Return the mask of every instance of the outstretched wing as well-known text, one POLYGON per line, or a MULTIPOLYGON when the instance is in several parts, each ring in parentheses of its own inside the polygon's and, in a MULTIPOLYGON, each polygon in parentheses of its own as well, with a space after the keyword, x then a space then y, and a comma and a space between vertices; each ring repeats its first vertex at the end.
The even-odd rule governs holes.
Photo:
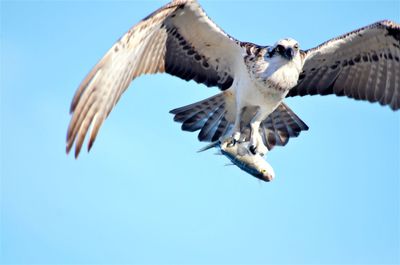
POLYGON ((85 137, 90 127, 92 126, 88 148, 90 150, 101 125, 117 102, 132 80, 143 74, 165 72, 186 80, 192 80, 210 86, 217 86, 223 91, 232 85, 234 78, 234 71, 231 67, 240 53, 240 43, 225 33, 212 22, 198 4, 193 0, 175 0, 151 14, 131 29, 119 40, 112 47, 91 71, 83 81, 76 92, 71 105, 71 112, 72 116, 67 133, 67 153, 70 151, 75 141, 75 158, 79 155, 85 137))
POLYGON ((400 25, 390 21, 380 21, 328 41, 316 47, 306 51, 303 71, 300 75, 298 84, 289 92, 288 96, 296 96, 313 95, 318 94, 322 95, 335 94, 339 96, 347 96, 359 100, 367 100, 371 102, 378 102, 382 105, 388 105, 394 110, 400 109, 400 25))

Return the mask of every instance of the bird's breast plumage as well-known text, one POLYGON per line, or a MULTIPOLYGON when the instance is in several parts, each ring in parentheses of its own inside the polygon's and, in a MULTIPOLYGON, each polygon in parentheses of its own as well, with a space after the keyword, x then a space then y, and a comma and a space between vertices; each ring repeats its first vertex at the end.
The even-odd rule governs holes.
POLYGON ((247 56, 244 60, 250 78, 261 93, 267 96, 280 96, 285 97, 287 93, 290 89, 296 85, 299 77, 299 70, 295 62, 290 61, 274 60, 266 60, 264 56, 247 56))

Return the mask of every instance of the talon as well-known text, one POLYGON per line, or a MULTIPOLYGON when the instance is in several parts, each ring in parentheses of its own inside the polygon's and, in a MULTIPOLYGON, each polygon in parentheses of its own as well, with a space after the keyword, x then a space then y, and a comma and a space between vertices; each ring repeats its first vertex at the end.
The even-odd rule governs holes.
POLYGON ((237 142, 237 140, 236 139, 232 137, 228 144, 226 145, 229 147, 233 147, 237 142))
POLYGON ((254 155, 258 154, 257 153, 257 147, 254 145, 250 145, 249 148, 250 152, 254 155))
POLYGON ((235 132, 232 136, 233 139, 237 141, 240 139, 241 133, 239 132, 235 132))

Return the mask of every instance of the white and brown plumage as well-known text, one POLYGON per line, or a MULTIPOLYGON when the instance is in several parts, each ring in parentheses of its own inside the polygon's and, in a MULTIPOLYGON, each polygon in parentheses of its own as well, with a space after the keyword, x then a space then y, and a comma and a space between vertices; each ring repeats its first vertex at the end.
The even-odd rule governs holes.
POLYGON ((298 50, 290 59, 282 57, 289 48, 294 49, 297 43, 292 40, 283 40, 272 46, 262 46, 238 41, 225 33, 214 24, 195 1, 174 1, 153 13, 131 29, 113 46, 83 81, 76 93, 71 106, 72 117, 67 136, 67 149, 69 153, 75 141, 75 155, 78 156, 86 134, 91 126, 89 145, 90 149, 101 125, 131 81, 142 74, 164 72, 177 76, 185 80, 193 80, 207 86, 218 86, 223 92, 209 99, 173 110, 176 121, 182 122, 182 129, 190 131, 200 130, 199 139, 205 141, 215 141, 224 136, 234 134, 238 138, 252 140, 258 149, 264 145, 269 149, 276 145, 285 145, 290 138, 309 128, 281 101, 287 96, 314 94, 338 94, 388 105, 395 110, 399 108, 400 102, 399 60, 400 54, 400 31, 398 25, 387 21, 376 23, 329 41, 313 49, 303 52, 298 50))

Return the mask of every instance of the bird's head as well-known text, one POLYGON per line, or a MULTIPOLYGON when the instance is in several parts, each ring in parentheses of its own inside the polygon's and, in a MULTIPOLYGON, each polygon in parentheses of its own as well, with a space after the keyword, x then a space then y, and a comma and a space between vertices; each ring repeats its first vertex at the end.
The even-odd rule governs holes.
POLYGON ((299 56, 300 56, 300 50, 298 42, 295 40, 290 38, 286 38, 280 40, 274 44, 275 45, 269 47, 268 52, 269 57, 272 58, 276 56, 279 56, 289 61, 290 61, 299 56))

